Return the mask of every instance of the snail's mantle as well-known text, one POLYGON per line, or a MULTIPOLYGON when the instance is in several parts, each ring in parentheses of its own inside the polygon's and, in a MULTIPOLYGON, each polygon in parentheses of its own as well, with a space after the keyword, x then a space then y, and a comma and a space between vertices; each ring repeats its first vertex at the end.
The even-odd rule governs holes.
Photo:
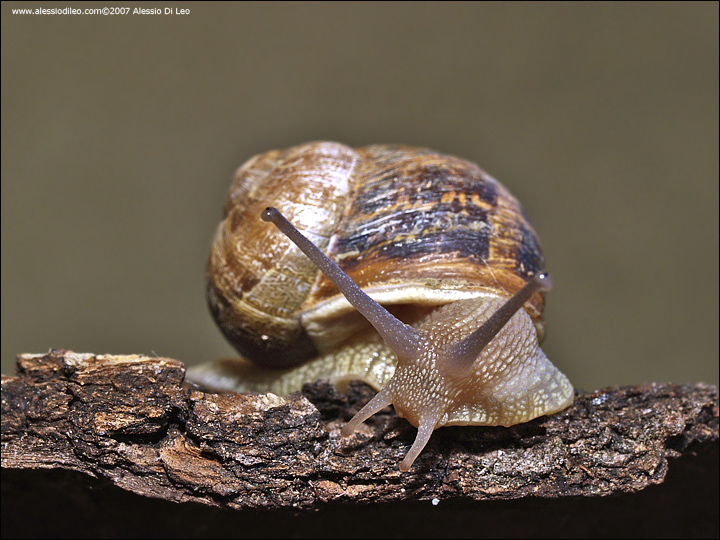
POLYGON ((57 478, 89 479, 95 490, 112 490, 111 484, 135 494, 178 503, 189 502, 229 509, 318 509, 343 503, 426 501, 429 509, 455 499, 473 500, 560 499, 570 503, 580 498, 636 492, 665 481, 668 471, 687 458, 691 468, 714 463, 714 469, 701 474, 717 477, 718 420, 718 387, 704 384, 653 384, 577 393, 574 404, 564 412, 511 427, 454 427, 437 430, 409 473, 399 472, 398 464, 413 442, 416 429, 387 409, 366 422, 354 435, 342 439, 339 429, 373 393, 365 385, 351 384, 347 393, 339 393, 327 383, 306 384, 302 392, 286 396, 206 393, 184 382, 185 366, 170 358, 81 354, 55 349, 46 354, 18 356, 16 377, 2 376, 2 444, 3 498, 36 482, 44 483, 50 473, 27 470, 62 469, 76 473, 55 473, 57 478))

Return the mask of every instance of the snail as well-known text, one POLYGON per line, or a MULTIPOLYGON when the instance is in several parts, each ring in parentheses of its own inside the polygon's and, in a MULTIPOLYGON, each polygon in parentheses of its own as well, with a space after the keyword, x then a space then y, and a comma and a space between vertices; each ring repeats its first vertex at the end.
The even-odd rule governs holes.
POLYGON ((191 369, 192 379, 213 388, 285 394, 300 388, 303 382, 325 378, 339 386, 357 378, 379 391, 341 430, 348 437, 362 422, 389 405, 418 429, 416 439, 400 464, 401 471, 408 471, 436 428, 449 425, 511 426, 566 409, 573 400, 573 386, 542 352, 544 298, 551 285, 537 236, 516 199, 499 183, 472 162, 426 149, 379 144, 355 149, 334 142, 317 142, 255 156, 239 167, 227 197, 223 219, 215 235, 208 264, 207 298, 215 321, 243 358, 221 361, 191 369))

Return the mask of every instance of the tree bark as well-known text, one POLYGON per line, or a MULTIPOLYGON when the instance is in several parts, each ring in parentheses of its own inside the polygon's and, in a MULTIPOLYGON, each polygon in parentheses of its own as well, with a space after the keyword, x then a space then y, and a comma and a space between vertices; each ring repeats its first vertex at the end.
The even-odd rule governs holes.
POLYGON ((356 503, 428 500, 434 505, 449 499, 508 500, 532 496, 546 498, 583 497, 633 492, 664 481, 671 458, 718 450, 718 387, 705 384, 653 384, 576 393, 574 404, 563 412, 511 427, 451 427, 438 429, 409 472, 401 473, 397 465, 412 444, 416 430, 387 407, 345 440, 339 429, 373 393, 367 386, 353 383, 343 395, 324 381, 305 385, 302 392, 286 396, 206 393, 185 383, 183 363, 168 358, 82 354, 56 349, 46 354, 18 356, 17 377, 2 376, 2 466, 5 471, 27 469, 66 469, 106 480, 129 492, 175 502, 192 502, 229 509, 318 509, 335 502, 356 503))

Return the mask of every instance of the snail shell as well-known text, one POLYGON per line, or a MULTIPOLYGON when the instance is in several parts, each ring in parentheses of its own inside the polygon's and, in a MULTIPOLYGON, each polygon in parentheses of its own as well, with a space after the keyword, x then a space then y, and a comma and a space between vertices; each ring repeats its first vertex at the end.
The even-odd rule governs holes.
MULTIPOLYGON (((252 364, 228 360, 193 370, 194 379, 213 387, 286 393, 313 379, 326 378, 338 383, 359 378, 380 389, 392 381, 397 361, 395 353, 322 271, 286 235, 258 218, 266 207, 273 206, 365 292, 410 326, 439 328, 433 340, 461 339, 479 326, 515 294, 540 275, 545 265, 538 238, 516 199, 503 186, 471 162, 429 150, 402 146, 376 145, 354 149, 338 143, 317 142, 255 156, 238 169, 230 189, 209 257, 207 295, 211 312, 228 340, 252 364)), ((437 426, 455 424, 511 425, 566 408, 572 400, 572 386, 537 347, 544 334, 543 310, 545 290, 538 284, 517 307, 523 306, 475 361, 474 374, 466 373, 463 378, 482 389, 457 399, 481 403, 454 403, 429 424, 413 411, 413 405, 393 402, 399 413, 429 434, 437 426)), ((468 394, 457 388, 450 393, 468 394)), ((404 384, 419 384, 411 378, 404 384)))
MULTIPOLYGON (((283 234, 258 219, 264 207, 274 206, 342 268, 364 291, 384 305, 435 306, 497 290, 510 296, 545 266, 538 239, 515 198, 501 185, 471 162, 422 149, 379 145, 354 150, 341 144, 322 142, 253 157, 238 170, 225 203, 224 218, 215 235, 208 267, 208 301, 214 317, 228 340, 244 356, 265 367, 289 367, 330 350, 368 326, 333 285, 283 234)), ((542 336, 543 295, 538 293, 526 307, 542 336)))

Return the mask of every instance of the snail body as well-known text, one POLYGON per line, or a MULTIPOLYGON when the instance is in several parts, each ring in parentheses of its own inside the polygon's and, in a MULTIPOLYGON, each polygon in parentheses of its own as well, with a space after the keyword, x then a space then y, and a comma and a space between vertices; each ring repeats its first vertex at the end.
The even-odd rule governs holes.
POLYGON ((516 199, 502 185, 469 161, 427 150, 401 146, 378 145, 355 149, 336 143, 318 142, 256 156, 240 167, 231 187, 209 259, 207 295, 211 311, 226 337, 247 361, 223 361, 194 370, 194 379, 213 387, 286 393, 311 380, 325 378, 337 383, 359 378, 380 391, 342 430, 346 436, 361 422, 389 404, 419 429, 416 441, 400 467, 407 471, 435 428, 445 425, 512 425, 564 409, 572 402, 572 385, 538 348, 544 334, 542 312, 549 283, 539 242, 516 199))

